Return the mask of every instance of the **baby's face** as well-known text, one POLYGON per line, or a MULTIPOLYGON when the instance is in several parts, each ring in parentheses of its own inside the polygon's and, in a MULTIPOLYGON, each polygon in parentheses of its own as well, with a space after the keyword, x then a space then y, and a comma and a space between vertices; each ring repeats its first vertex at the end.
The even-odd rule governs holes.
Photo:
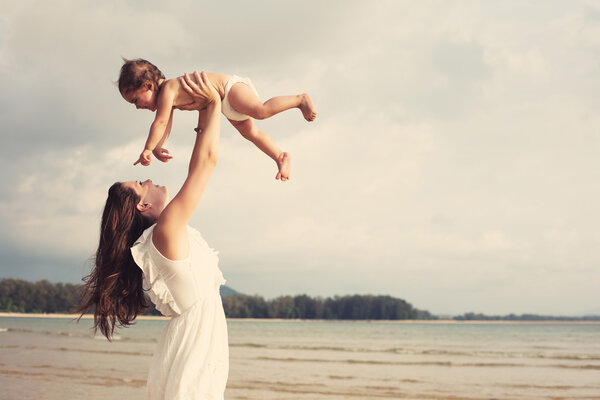
POLYGON ((156 97, 156 93, 153 89, 148 89, 147 86, 143 86, 135 91, 127 94, 123 95, 126 101, 136 106, 137 109, 147 109, 152 111, 156 111, 157 107, 156 97))

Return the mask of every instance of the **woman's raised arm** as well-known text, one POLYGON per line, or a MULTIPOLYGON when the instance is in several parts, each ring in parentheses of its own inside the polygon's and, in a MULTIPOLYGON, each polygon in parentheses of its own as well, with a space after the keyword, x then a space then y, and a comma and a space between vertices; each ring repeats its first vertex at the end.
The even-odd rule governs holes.
POLYGON ((155 227, 153 237, 153 243, 164 256, 174 260, 186 258, 188 254, 187 225, 197 206, 207 184, 210 176, 217 162, 220 131, 221 100, 219 95, 208 79, 205 73, 194 72, 195 83, 187 74, 181 80, 182 87, 197 101, 208 105, 203 117, 199 122, 198 130, 189 165, 188 175, 180 190, 162 212, 155 227))

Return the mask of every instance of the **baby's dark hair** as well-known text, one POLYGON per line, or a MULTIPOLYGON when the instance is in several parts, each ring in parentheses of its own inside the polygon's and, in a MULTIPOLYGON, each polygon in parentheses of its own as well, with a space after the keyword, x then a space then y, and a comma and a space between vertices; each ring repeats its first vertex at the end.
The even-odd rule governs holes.
POLYGON ((153 64, 143 59, 132 59, 134 60, 123 59, 124 63, 121 69, 118 81, 118 86, 119 90, 122 95, 132 92, 142 87, 146 81, 150 81, 153 85, 153 89, 157 90, 159 86, 158 83, 160 79, 165 79, 164 74, 153 64))

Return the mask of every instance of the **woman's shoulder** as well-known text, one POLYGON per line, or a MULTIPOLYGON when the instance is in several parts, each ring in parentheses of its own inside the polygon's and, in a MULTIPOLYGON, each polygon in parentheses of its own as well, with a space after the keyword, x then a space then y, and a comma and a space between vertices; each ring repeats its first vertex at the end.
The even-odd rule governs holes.
MULTIPOLYGON (((134 243, 134 246, 141 243, 146 242, 152 238, 154 231, 157 226, 157 223, 154 223, 143 231, 142 233, 134 243)), ((195 228, 187 224, 185 228, 189 238, 203 238, 201 233, 195 228)))
MULTIPOLYGON (((153 224, 153 225, 144 230, 144 231, 134 243, 132 246, 132 252, 135 258, 136 255, 141 258, 142 253, 150 253, 150 255, 156 257, 158 252, 162 258, 175 262, 184 260, 174 259, 172 260, 164 255, 162 253, 155 245, 153 239, 154 234, 157 224, 153 224)), ((187 241, 188 239, 189 246, 188 250, 193 247, 209 249, 216 254, 217 252, 209 246, 199 230, 189 225, 186 225, 187 241)))

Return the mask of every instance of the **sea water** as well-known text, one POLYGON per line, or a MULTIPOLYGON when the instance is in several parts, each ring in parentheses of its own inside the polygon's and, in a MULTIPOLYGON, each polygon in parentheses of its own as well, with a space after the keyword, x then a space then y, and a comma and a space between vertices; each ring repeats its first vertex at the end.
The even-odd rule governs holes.
MULTIPOLYGON (((240 320, 229 320, 230 370, 226 399, 306 399, 327 400, 350 399, 600 399, 600 324, 550 323, 442 323, 240 320)), ((91 331, 92 321, 82 319, 78 324, 71 318, 0 317, 0 399, 144 399, 146 376, 154 347, 166 320, 140 320, 132 327, 119 330, 112 343, 91 331)))

